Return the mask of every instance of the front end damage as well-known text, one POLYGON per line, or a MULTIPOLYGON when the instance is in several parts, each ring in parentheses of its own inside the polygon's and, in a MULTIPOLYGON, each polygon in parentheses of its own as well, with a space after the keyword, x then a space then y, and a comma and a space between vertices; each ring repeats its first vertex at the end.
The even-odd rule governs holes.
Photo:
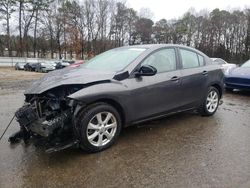
POLYGON ((19 109, 15 112, 16 119, 20 126, 20 131, 12 135, 9 139, 10 142, 13 143, 23 140, 26 144, 31 141, 37 146, 41 146, 45 147, 47 152, 51 152, 60 150, 75 145, 79 143, 74 130, 73 118, 76 107, 81 105, 74 100, 73 100, 66 97, 84 87, 81 85, 71 85, 69 86, 62 86, 52 89, 41 94, 25 94, 25 104, 19 109))

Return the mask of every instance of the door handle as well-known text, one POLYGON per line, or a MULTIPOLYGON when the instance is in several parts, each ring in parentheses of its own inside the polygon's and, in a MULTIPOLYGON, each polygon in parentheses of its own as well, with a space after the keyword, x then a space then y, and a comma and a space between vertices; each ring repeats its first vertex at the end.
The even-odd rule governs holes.
POLYGON ((203 71, 202 74, 203 75, 205 76, 208 75, 208 71, 203 71))
POLYGON ((180 78, 177 76, 172 77, 170 80, 173 81, 179 81, 180 78))

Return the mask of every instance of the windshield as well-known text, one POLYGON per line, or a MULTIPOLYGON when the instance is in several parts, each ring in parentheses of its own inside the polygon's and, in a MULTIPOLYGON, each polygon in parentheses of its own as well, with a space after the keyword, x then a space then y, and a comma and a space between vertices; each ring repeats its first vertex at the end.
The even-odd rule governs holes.
POLYGON ((250 68, 250 60, 248 60, 248 61, 244 63, 241 67, 245 67, 250 68))
POLYGON ((85 63, 80 66, 82 67, 92 69, 108 71, 119 71, 123 69, 139 56, 143 52, 147 49, 143 48, 118 48, 116 49, 110 50, 101 54, 97 56, 85 63))

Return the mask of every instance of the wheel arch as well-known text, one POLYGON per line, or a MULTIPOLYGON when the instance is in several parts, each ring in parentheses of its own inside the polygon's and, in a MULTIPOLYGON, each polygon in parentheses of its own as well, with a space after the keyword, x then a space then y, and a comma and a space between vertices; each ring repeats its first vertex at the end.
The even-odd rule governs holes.
POLYGON ((214 87, 219 91, 220 97, 221 98, 223 94, 223 88, 219 85, 221 84, 215 83, 211 84, 212 87, 214 87))
POLYGON ((121 104, 115 100, 114 99, 106 98, 101 98, 99 99, 94 101, 89 104, 90 105, 97 103, 105 103, 110 105, 116 109, 120 116, 122 124, 122 127, 124 127, 126 123, 126 118, 125 111, 121 104))

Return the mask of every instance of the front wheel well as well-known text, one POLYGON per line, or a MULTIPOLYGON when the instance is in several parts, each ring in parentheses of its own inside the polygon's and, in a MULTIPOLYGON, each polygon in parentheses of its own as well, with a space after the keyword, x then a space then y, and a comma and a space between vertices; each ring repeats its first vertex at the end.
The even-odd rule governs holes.
POLYGON ((110 99, 100 99, 98 100, 93 102, 89 105, 102 102, 110 105, 116 109, 119 114, 121 118, 122 124, 122 126, 124 126, 126 121, 125 117, 125 113, 123 108, 117 101, 110 99))

